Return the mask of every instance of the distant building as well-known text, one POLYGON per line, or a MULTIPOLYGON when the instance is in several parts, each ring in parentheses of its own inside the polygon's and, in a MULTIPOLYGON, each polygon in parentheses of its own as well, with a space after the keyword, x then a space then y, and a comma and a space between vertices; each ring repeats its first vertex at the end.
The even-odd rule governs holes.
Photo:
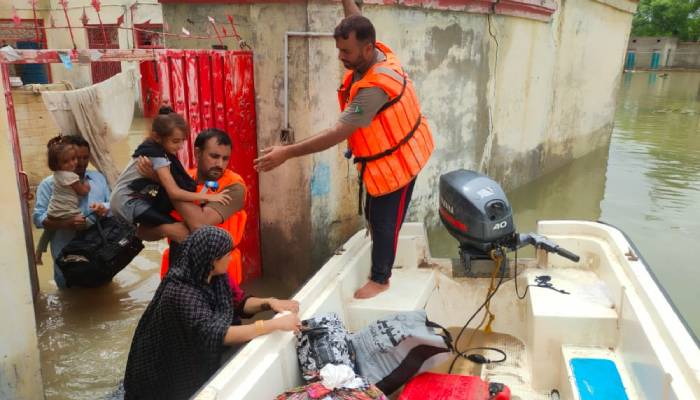
POLYGON ((661 69, 681 68, 686 69, 700 69, 700 42, 680 42, 677 38, 669 37, 630 37, 625 64, 625 70, 646 69, 652 70, 661 69))
MULTIPOLYGON (((37 5, 36 17, 31 8, 31 2, 24 0, 11 0, 4 3, 8 5, 0 10, 0 46, 8 45, 20 49, 69 49, 73 47, 73 40, 78 49, 87 48, 101 49, 106 48, 121 49, 163 47, 159 36, 148 33, 163 30, 161 5, 155 0, 114 0, 101 5, 100 14, 103 24, 100 28, 98 16, 90 0, 69 0, 67 14, 73 29, 73 39, 68 29, 65 15, 58 0, 38 0, 37 5), (17 12, 13 14, 13 5, 17 12)), ((106 63, 76 64, 69 70, 60 64, 10 66, 10 75, 21 78, 23 83, 58 83, 69 80, 76 88, 84 87, 104 80, 118 73, 126 66, 118 62, 106 63)))

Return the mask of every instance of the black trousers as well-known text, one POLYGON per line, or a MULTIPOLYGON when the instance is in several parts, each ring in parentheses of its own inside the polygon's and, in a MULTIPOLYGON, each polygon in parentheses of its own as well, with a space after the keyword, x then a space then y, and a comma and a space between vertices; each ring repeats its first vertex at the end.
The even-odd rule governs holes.
POLYGON ((382 196, 374 197, 367 193, 364 212, 372 239, 372 263, 370 280, 380 284, 386 284, 391 276, 391 272, 395 259, 399 233, 409 206, 415 182, 415 177, 409 184, 394 192, 382 196))

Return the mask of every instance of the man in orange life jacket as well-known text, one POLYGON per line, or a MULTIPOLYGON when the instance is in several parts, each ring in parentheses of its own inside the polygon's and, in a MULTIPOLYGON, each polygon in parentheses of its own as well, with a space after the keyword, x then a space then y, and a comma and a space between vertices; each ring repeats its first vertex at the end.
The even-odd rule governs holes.
POLYGON ((340 59, 348 70, 338 94, 342 114, 334 126, 298 143, 286 146, 273 146, 264 150, 262 156, 254 161, 258 170, 266 171, 276 168, 288 159, 322 151, 344 140, 348 141, 347 157, 353 156, 359 173, 360 203, 363 187, 367 192, 364 208, 364 213, 373 242, 371 275, 369 281, 354 293, 355 299, 371 298, 388 289, 391 272, 395 258, 398 235, 411 199, 416 177, 427 162, 434 148, 431 131, 420 109, 413 85, 391 49, 376 39, 375 29, 369 19, 363 17, 353 0, 342 0, 346 18, 335 28, 334 36, 340 59))
MULTIPOLYGON (((197 191, 202 191, 206 190, 227 193, 231 200, 226 206, 220 203, 210 203, 203 207, 202 217, 196 226, 190 227, 192 231, 202 225, 215 225, 221 227, 230 233, 236 246, 240 243, 242 238, 247 216, 243 208, 246 189, 243 179, 237 174, 227 168, 231 154, 232 144, 230 137, 224 132, 218 129, 210 128, 199 133, 194 143, 197 168, 187 171, 198 183, 197 191)), ((243 276, 241 254, 239 248, 234 248, 228 270, 229 278, 233 283, 239 284, 243 276)), ((175 245, 171 243, 171 248, 164 253, 161 269, 161 278, 165 275, 168 269, 170 251, 174 251, 175 245)), ((148 175, 150 167, 146 160, 141 160, 139 168, 144 175, 148 175)))

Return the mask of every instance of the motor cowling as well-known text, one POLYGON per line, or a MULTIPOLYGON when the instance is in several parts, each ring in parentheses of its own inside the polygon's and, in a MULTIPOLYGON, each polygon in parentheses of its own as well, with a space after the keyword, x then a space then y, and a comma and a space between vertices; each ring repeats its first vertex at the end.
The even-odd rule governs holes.
POLYGON ((440 176, 439 195, 440 200, 439 211, 441 220, 447 229, 460 243, 460 250, 465 251, 474 256, 487 256, 489 251, 499 246, 512 244, 516 236, 516 229, 513 221, 512 210, 504 192, 498 183, 486 176, 474 171, 461 169, 440 176))

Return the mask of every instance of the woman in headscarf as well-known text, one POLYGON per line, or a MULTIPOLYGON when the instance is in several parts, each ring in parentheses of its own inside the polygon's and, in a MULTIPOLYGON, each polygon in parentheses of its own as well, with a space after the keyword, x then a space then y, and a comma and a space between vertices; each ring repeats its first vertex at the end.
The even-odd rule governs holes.
POLYGON ((125 399, 188 399, 218 370, 221 356, 227 346, 246 342, 256 337, 276 330, 295 331, 299 329, 298 304, 293 301, 269 300, 250 297, 234 296, 232 301, 232 294, 226 274, 231 251, 233 247, 230 235, 220 228, 207 226, 194 231, 182 244, 182 249, 140 320, 133 339, 128 359, 124 381, 125 399), (282 317, 242 326, 240 318, 266 309, 292 312, 282 317))

